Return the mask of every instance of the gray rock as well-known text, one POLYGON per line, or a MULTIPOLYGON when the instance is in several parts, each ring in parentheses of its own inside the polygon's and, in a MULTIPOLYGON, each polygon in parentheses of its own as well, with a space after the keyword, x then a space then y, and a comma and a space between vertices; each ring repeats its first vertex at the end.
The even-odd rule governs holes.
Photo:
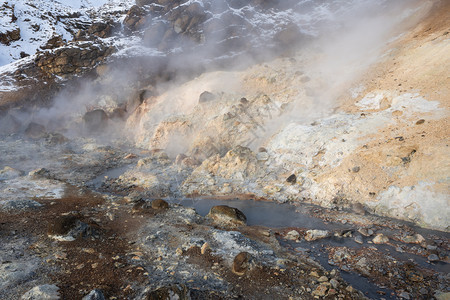
POLYGON ((360 228, 359 227, 358 232, 364 236, 367 236, 365 237, 373 235, 373 230, 365 228, 360 228))
POLYGON ((55 300, 60 299, 59 290, 59 288, 55 285, 51 285, 48 284, 44 285, 36 286, 24 294, 21 298, 23 300, 55 300))
POLYGON ((373 243, 378 244, 384 244, 388 242, 389 242, 389 238, 386 236, 380 233, 381 234, 377 234, 373 240, 372 239, 373 243))
POLYGON ((400 293, 399 296, 400 298, 409 300, 410 298, 411 300, 410 294, 404 291, 400 293))
POLYGON ((101 290, 97 289, 94 289, 87 295, 82 298, 82 300, 105 300, 105 298, 101 290))
POLYGON ((286 235, 285 238, 289 240, 298 240, 300 235, 297 230, 293 230, 289 231, 286 235))
POLYGON ((363 244, 363 239, 361 235, 356 235, 354 239, 355 241, 356 242, 360 244, 363 244))
POLYGON ((434 254, 432 254, 427 257, 427 258, 430 262, 439 261, 439 259, 438 255, 434 254))
POLYGON ((330 236, 330 232, 326 230, 307 230, 306 233, 305 240, 308 241, 312 241, 325 238, 330 236))
POLYGON ((339 282, 335 279, 334 278, 329 281, 333 288, 335 288, 335 289, 339 287, 339 282))

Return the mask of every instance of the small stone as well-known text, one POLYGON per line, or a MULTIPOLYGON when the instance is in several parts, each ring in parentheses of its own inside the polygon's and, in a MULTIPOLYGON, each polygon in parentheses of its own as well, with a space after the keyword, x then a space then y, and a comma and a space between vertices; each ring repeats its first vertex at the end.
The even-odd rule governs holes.
POLYGON ((161 199, 155 199, 157 200, 153 200, 151 204, 152 208, 156 210, 168 209, 169 207, 168 203, 165 201, 161 199))
POLYGON ((335 289, 339 287, 339 282, 335 279, 334 278, 329 281, 333 288, 335 288, 335 289))
POLYGON ((293 174, 289 176, 286 180, 286 182, 290 183, 291 184, 295 184, 297 180, 297 178, 295 174, 293 174))
POLYGON ((421 119, 417 121, 416 124, 416 125, 420 125, 425 123, 425 120, 423 119, 421 119))
POLYGON ((204 92, 200 94, 199 99, 199 103, 203 103, 212 101, 216 99, 216 96, 213 94, 207 91, 204 91, 204 92))
POLYGON ((269 154, 266 152, 258 152, 256 155, 256 159, 259 161, 267 161, 269 158, 269 154))
POLYGON ((364 240, 363 242, 363 239, 361 235, 356 235, 354 239, 356 243, 363 244, 364 240))
POLYGON ((389 242, 389 238, 381 233, 379 234, 377 234, 373 240, 372 240, 374 244, 384 244, 388 242, 389 242))
POLYGON ((439 259, 438 255, 434 254, 432 254, 428 256, 427 259, 431 262, 439 261, 439 259))
POLYGON ((405 243, 413 243, 420 244, 425 241, 425 239, 422 235, 418 234, 415 234, 411 236, 407 236, 400 239, 405 243))
POLYGON ((300 235, 297 230, 292 230, 288 232, 285 236, 286 239, 290 240, 294 240, 294 241, 299 239, 300 235))
POLYGON ((404 291, 400 293, 399 296, 400 298, 409 300, 410 298, 411 300, 410 295, 410 294, 404 291))
POLYGON ((240 276, 244 275, 248 270, 250 267, 251 255, 247 252, 241 252, 234 258, 233 263, 232 272, 240 276))
POLYGON ((313 241, 319 239, 325 238, 329 236, 330 236, 330 232, 326 230, 307 230, 306 233, 305 240, 308 241, 313 241))
POLYGON ((330 274, 330 276, 334 277, 335 276, 339 273, 338 272, 336 269, 332 269, 329 274, 330 274))
POLYGON ((204 255, 210 248, 210 246, 208 242, 206 242, 202 245, 201 250, 201 254, 204 255))
POLYGON ((437 250, 437 246, 433 245, 429 245, 429 243, 426 247, 426 249, 432 251, 437 250))
POLYGON ((352 208, 354 212, 358 214, 365 215, 366 211, 364 205, 360 204, 362 203, 357 202, 355 203, 353 203, 352 208))
POLYGON ((260 233, 264 236, 269 237, 271 234, 269 230, 261 230, 260 233))
POLYGON ((326 276, 322 276, 318 278, 318 281, 321 282, 328 282, 328 278, 326 276))
POLYGON ((358 166, 356 166, 352 168, 352 172, 357 173, 360 171, 360 167, 358 166))
POLYGON ((183 254, 183 251, 180 247, 176 249, 176 254, 180 256, 183 254))
POLYGON ((105 300, 105 298, 101 290, 97 289, 94 289, 87 295, 82 298, 82 300, 105 300))
POLYGON ((362 235, 367 237, 372 235, 373 234, 373 230, 365 228, 359 228, 358 231, 361 235, 362 233, 362 235))
POLYGON ((309 275, 313 277, 319 278, 320 277, 318 273, 316 271, 312 271, 312 273, 311 271, 309 275))
POLYGON ((325 296, 328 290, 328 286, 324 284, 320 284, 312 293, 313 296, 317 296, 321 297, 325 296))

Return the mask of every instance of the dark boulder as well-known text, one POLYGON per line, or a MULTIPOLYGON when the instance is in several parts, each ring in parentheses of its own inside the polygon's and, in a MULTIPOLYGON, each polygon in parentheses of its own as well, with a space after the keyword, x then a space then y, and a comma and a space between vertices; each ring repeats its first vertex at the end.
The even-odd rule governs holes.
POLYGON ((219 223, 231 224, 238 225, 246 225, 246 220, 247 222, 246 216, 241 211, 236 208, 231 207, 224 205, 218 205, 220 206, 215 206, 210 209, 210 211, 207 216, 208 217, 219 223))
POLYGON ((96 109, 85 113, 84 117, 83 115, 83 120, 85 125, 87 129, 91 131, 95 131, 103 129, 106 127, 108 121, 108 117, 106 113, 101 109, 96 109))
POLYGON ((251 255, 247 252, 241 252, 237 255, 236 255, 233 261, 232 272, 240 276, 244 275, 250 268, 251 262, 251 255))
POLYGON ((169 207, 168 203, 164 200, 160 199, 155 199, 157 200, 153 200, 151 204, 152 208, 156 210, 168 209, 169 207))
POLYGON ((44 137, 46 134, 46 129, 43 125, 33 122, 31 122, 27 127, 24 132, 27 137, 34 139, 38 139, 44 137))
POLYGON ((293 184, 295 184, 297 180, 297 178, 295 174, 293 174, 289 176, 286 180, 286 182, 293 184))

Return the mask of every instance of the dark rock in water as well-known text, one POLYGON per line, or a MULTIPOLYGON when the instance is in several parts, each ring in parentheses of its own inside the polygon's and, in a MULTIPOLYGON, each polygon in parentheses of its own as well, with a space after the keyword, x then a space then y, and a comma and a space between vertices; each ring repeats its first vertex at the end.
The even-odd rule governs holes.
POLYGON ((290 175, 286 180, 286 182, 293 184, 295 184, 297 179, 296 175, 294 174, 290 175))
POLYGON ((101 290, 97 289, 94 289, 87 295, 82 298, 82 300, 105 300, 105 298, 101 290))
POLYGON ((244 275, 249 269, 250 268, 251 256, 248 252, 240 252, 234 259, 232 268, 232 272, 240 276, 244 275))
POLYGON ((34 122, 31 122, 27 127, 25 131, 25 135, 33 139, 38 139, 44 137, 46 134, 46 130, 44 126, 34 122))
POLYGON ((108 119, 108 117, 106 113, 101 109, 96 109, 86 113, 83 117, 84 122, 87 129, 93 131, 101 130, 102 129, 106 126, 108 119))
POLYGON ((211 218, 215 221, 222 223, 229 223, 233 224, 246 225, 246 220, 247 222, 246 216, 239 210, 235 208, 224 205, 218 205, 220 206, 215 206, 211 208, 210 212, 208 213, 207 217, 211 218))
POLYGON ((164 209, 168 209, 169 207, 168 203, 165 201, 161 199, 155 199, 157 200, 153 200, 151 205, 153 209, 159 210, 164 209))
POLYGON ((68 233, 72 229, 76 226, 77 219, 76 216, 72 215, 68 215, 66 216, 61 216, 54 219, 52 221, 48 226, 48 228, 47 233, 51 235, 64 235, 68 233))
POLYGON ((199 99, 199 103, 202 103, 211 101, 215 100, 216 96, 213 94, 207 91, 204 91, 204 92, 200 94, 199 99))
POLYGON ((186 300, 191 299, 188 288, 183 284, 176 284, 178 285, 173 285, 165 287, 162 287, 155 290, 153 290, 147 293, 143 299, 148 300, 168 300, 173 299, 186 300))

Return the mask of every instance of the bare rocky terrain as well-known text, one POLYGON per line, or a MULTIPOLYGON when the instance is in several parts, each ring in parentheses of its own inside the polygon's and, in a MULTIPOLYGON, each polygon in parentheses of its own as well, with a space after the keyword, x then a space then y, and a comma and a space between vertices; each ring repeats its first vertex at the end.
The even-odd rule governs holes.
POLYGON ((51 8, 37 1, 5 1, 0 16, 0 249, 0 299, 448 299, 450 294, 449 261, 449 171, 448 129, 450 49, 448 36, 450 5, 445 1, 351 1, 347 4, 294 1, 192 1, 140 0, 135 2, 98 0, 74 5, 60 1, 51 8))

